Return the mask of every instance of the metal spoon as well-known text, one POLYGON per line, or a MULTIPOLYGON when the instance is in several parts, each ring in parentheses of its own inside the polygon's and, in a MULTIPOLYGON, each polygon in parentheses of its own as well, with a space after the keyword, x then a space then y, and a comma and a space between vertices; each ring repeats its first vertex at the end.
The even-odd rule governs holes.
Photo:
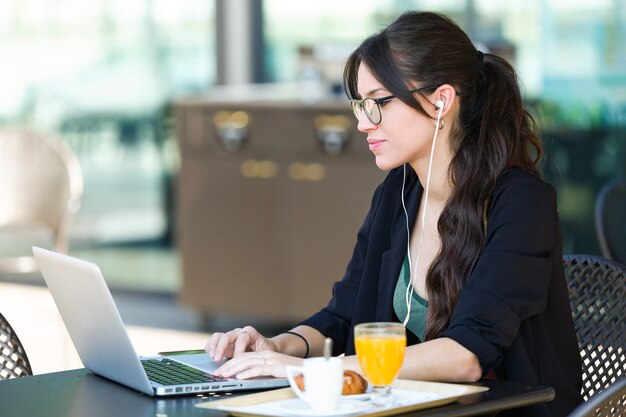
POLYGON ((331 356, 333 342, 331 338, 326 338, 324 344, 324 358, 327 360, 329 360, 331 356))

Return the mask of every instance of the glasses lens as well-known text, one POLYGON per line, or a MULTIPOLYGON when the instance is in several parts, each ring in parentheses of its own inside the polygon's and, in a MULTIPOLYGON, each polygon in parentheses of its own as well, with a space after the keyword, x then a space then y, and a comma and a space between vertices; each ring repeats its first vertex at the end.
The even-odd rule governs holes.
POLYGON ((369 98, 363 101, 363 109, 366 115, 370 121, 374 124, 380 123, 381 119, 381 114, 380 109, 377 103, 373 99, 369 98))
POLYGON ((354 115, 357 119, 358 120, 360 116, 360 114, 362 110, 362 106, 359 100, 353 99, 351 99, 350 102, 354 115))

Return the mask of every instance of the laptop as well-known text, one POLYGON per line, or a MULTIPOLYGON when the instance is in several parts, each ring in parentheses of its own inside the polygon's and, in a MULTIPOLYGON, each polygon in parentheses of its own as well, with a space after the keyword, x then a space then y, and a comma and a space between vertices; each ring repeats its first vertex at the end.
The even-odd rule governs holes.
POLYGON ((99 267, 93 263, 33 246, 33 252, 45 280, 76 349, 85 367, 96 374, 152 396, 168 396, 214 392, 267 389, 289 386, 287 378, 261 377, 243 380, 213 376, 212 372, 225 362, 212 361, 206 353, 174 356, 139 357, 136 353, 99 267))

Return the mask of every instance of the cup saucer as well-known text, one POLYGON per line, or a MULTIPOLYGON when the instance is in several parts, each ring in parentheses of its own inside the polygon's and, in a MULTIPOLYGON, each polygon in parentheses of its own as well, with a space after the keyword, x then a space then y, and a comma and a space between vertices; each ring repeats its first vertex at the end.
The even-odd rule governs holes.
POLYGON ((300 399, 295 399, 283 401, 280 405, 283 410, 287 411, 291 414, 301 416, 312 416, 319 417, 324 416, 333 417, 346 416, 362 412, 372 407, 372 406, 369 402, 356 400, 350 400, 342 398, 338 403, 336 409, 328 411, 322 411, 314 410, 304 401, 300 399))
POLYGON ((365 392, 360 394, 356 394, 342 395, 342 399, 358 401, 366 401, 370 399, 372 395, 372 391, 373 390, 369 389, 365 392))

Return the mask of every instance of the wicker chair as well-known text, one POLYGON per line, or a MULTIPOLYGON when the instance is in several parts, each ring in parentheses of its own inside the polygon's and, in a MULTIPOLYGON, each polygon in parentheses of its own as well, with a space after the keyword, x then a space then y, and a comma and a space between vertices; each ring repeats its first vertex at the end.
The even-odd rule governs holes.
POLYGON ((32 375, 32 370, 27 356, 19 339, 13 329, 3 315, 0 312, 0 380, 32 375))
POLYGON ((70 148, 60 141, 48 136, 17 127, 0 127, 0 197, 3 201, 0 205, 0 235, 5 243, 0 260, 0 273, 9 274, 33 272, 38 270, 30 249, 31 243, 42 245, 43 240, 55 250, 61 252, 67 252, 69 226, 72 218, 80 206, 83 190, 83 176, 78 160, 70 148))
MULTIPOLYGON (((626 377, 626 267, 618 263, 601 257, 589 255, 566 255, 563 260, 569 291, 570 302, 583 363, 583 382, 582 395, 586 401, 591 399, 595 393, 603 390, 626 377)), ((620 399, 622 405, 626 404, 626 395, 620 399)))
POLYGON ((626 397, 626 378, 622 378, 608 388, 595 394, 587 401, 579 405, 568 417, 622 417, 626 415, 626 403, 624 400, 626 397))
POLYGON ((596 233, 602 254, 605 258, 611 259, 626 265, 626 179, 614 179, 603 186, 600 190, 596 199, 595 214, 596 233))

